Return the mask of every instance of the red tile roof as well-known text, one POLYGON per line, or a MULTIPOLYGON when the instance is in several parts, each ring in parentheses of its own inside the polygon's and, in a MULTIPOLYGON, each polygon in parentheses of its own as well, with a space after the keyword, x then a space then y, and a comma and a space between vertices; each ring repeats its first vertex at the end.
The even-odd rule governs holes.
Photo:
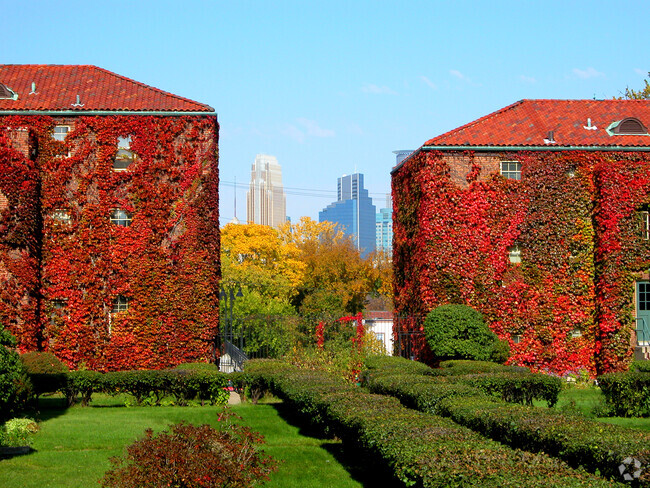
POLYGON ((131 111, 214 112, 213 107, 174 95, 95 66, 85 65, 0 65, 0 84, 4 85, 18 95, 17 100, 0 98, 0 111, 21 111, 25 110, 38 111, 131 111), (33 82, 35 87, 35 93, 31 92, 33 82))
POLYGON ((424 146, 620 146, 650 146, 650 135, 610 135, 606 130, 611 124, 632 116, 641 121, 645 128, 650 130, 650 100, 522 100, 470 123, 427 141, 424 146), (555 144, 545 142, 552 130, 555 144), (589 118, 594 129, 589 129, 589 118))

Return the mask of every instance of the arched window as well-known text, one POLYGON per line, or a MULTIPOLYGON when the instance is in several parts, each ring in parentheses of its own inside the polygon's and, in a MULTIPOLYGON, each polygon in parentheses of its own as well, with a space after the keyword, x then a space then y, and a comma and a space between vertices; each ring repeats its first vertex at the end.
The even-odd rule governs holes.
POLYGON ((607 132, 611 135, 648 135, 647 129, 639 119, 633 117, 629 117, 620 121, 612 123, 607 129, 607 132))

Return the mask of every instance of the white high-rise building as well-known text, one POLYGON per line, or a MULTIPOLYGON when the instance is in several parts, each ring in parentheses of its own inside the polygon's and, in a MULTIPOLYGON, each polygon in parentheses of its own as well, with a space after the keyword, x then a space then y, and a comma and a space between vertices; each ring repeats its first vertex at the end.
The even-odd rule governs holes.
POLYGON ((247 222, 252 223, 277 227, 286 221, 286 197, 283 190, 281 168, 274 156, 258 154, 252 166, 250 188, 247 194, 247 222))

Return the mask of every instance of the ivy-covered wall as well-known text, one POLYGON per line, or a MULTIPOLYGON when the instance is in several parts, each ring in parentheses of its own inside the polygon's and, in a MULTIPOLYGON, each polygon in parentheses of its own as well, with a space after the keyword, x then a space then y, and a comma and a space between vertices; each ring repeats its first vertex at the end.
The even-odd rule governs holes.
POLYGON ((217 124, 215 116, 115 116, 80 116, 66 119, 46 116, 8 116, 0 118, 0 220, 0 320, 18 337, 21 350, 50 350, 71 366, 105 370, 133 368, 161 368, 192 360, 213 359, 218 322, 219 243, 218 212, 217 124), (131 136, 131 150, 137 156, 127 171, 114 171, 113 164, 119 137, 131 136), (133 216, 130 226, 116 226, 110 218, 113 209, 122 209, 133 216), (51 135, 58 124, 72 128, 64 142, 55 141, 51 135), (128 310, 111 313, 116 297, 128 297, 128 310))
MULTIPOLYGON (((556 373, 586 369, 593 373, 623 369, 633 350, 634 312, 634 282, 650 267, 650 245, 641 236, 637 211, 650 203, 650 156, 640 152, 573 151, 512 151, 481 153, 466 151, 423 151, 412 157, 393 173, 392 186, 394 209, 394 283, 396 314, 418 318, 442 303, 466 303, 482 312, 497 335, 510 341, 512 353, 510 362, 556 373), (507 179, 499 174, 499 161, 521 161, 522 181, 507 179), (510 263, 508 250, 516 244, 521 252, 521 263, 510 263)), ((404 320, 402 326, 417 329, 422 320, 404 320)))

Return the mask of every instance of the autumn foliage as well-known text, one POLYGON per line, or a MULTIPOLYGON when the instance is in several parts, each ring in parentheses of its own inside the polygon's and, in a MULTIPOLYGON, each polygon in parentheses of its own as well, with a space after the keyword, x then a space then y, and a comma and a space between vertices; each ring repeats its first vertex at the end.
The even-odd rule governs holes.
POLYGON ((218 219, 217 126, 215 117, 81 116, 64 120, 47 116, 8 116, 0 118, 0 125, 6 128, 0 135, 0 192, 7 202, 3 208, 0 200, 0 319, 19 340, 20 351, 47 350, 72 367, 82 364, 91 369, 165 368, 186 361, 212 359, 218 317, 219 241, 218 219), (118 137, 131 136, 131 149, 137 158, 126 171, 113 171, 118 137), (132 215, 131 225, 125 228, 112 223, 109 215, 118 208, 132 215), (52 138, 54 125, 66 124, 72 129, 63 143, 52 138), (117 296, 128 297, 128 310, 111 313, 117 296))
POLYGON ((640 234, 638 212, 650 205, 650 161, 642 152, 522 151, 490 154, 500 159, 521 161, 522 181, 507 179, 497 174, 486 174, 478 155, 470 151, 453 153, 453 157, 462 159, 469 169, 464 184, 450 180, 449 153, 435 151, 418 153, 393 174, 395 302, 397 313, 414 319, 401 322, 411 330, 418 330, 427 312, 444 303, 463 303, 479 310, 499 337, 509 341, 512 353, 510 363, 558 373, 583 369, 592 373, 623 369, 630 356, 634 323, 634 282, 650 267, 650 247, 640 234), (521 263, 511 264, 507 253, 515 245, 521 250, 521 263))
POLYGON ((258 448, 263 441, 262 436, 245 427, 232 424, 222 415, 219 420, 226 425, 217 430, 209 425, 195 426, 185 423, 173 425, 167 430, 155 435, 151 429, 145 430, 145 436, 126 448, 125 457, 111 459, 112 469, 107 472, 102 482, 103 488, 156 488, 164 486, 191 488, 244 488, 258 485, 269 479, 269 474, 275 470, 276 462, 258 448))

